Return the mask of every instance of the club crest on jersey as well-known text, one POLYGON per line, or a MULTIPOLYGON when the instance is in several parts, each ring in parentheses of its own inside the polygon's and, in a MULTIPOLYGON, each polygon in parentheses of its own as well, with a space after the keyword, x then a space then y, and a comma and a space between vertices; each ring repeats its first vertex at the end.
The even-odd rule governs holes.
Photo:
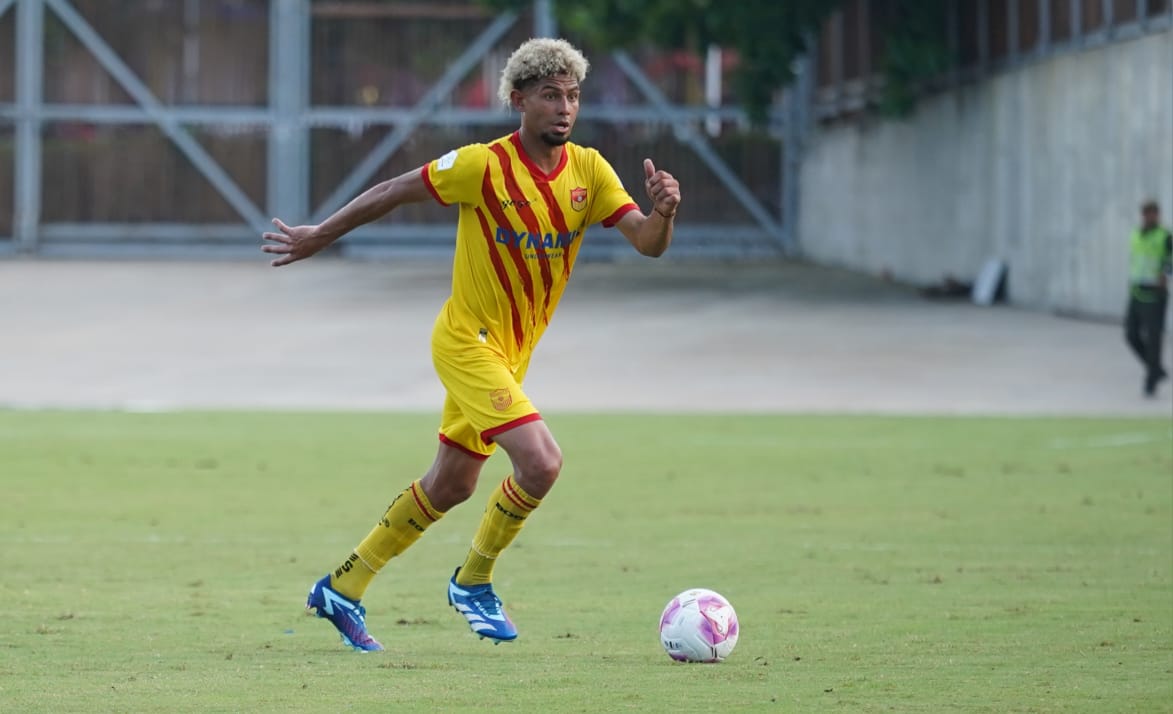
POLYGON ((493 406, 497 411, 504 411, 510 407, 513 403, 512 396, 508 388, 492 390, 489 394, 490 399, 493 406))
POLYGON ((572 209, 576 211, 581 211, 585 210, 587 199, 587 189, 584 187, 579 187, 571 190, 570 195, 572 209))

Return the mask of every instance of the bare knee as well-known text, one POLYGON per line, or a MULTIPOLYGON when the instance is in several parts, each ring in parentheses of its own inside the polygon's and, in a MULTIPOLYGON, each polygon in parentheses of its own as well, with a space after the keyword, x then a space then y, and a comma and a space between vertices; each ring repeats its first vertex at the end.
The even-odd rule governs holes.
POLYGON ((519 484, 526 492, 535 498, 544 498, 559 476, 563 463, 561 450, 555 445, 547 448, 527 459, 526 463, 517 465, 518 473, 514 475, 519 484))
POLYGON ((544 498, 558 477, 562 466, 562 452, 543 421, 538 420, 512 429, 497 436, 495 440, 509 455, 514 467, 514 478, 526 493, 536 499, 544 498))
POLYGON ((469 499, 475 490, 484 462, 483 458, 442 442, 439 447, 435 461, 421 480, 421 484, 427 497, 435 509, 444 512, 469 499))
POLYGON ((458 470, 449 470, 439 469, 434 466, 421 480, 421 485, 433 507, 442 512, 447 511, 469 499, 474 493, 477 483, 477 473, 465 473, 458 470))

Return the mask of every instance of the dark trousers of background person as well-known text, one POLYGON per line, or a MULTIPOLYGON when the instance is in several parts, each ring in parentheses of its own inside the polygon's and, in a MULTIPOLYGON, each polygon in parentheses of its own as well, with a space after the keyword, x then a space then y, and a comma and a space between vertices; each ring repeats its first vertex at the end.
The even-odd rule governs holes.
POLYGON ((1143 301, 1134 295, 1130 298, 1125 326, 1126 341, 1146 368, 1145 386, 1146 392, 1152 392, 1157 384, 1166 374, 1161 363, 1161 355, 1166 308, 1168 300, 1168 291, 1153 289, 1143 301))

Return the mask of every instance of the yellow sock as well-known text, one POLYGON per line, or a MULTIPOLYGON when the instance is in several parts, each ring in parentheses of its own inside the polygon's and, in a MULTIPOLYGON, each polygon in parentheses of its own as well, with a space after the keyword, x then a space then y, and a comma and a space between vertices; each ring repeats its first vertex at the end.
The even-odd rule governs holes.
POLYGON ((331 576, 331 587, 348 598, 359 600, 377 573, 394 557, 400 554, 419 539, 428 526, 440 519, 445 514, 432 507, 418 479, 396 497, 381 520, 331 576))
POLYGON ((541 501, 526 494, 517 483, 511 474, 493 491, 465 562, 461 567, 456 577, 457 584, 464 586, 483 584, 491 582, 493 567, 498 556, 516 537, 530 513, 540 505, 541 501))

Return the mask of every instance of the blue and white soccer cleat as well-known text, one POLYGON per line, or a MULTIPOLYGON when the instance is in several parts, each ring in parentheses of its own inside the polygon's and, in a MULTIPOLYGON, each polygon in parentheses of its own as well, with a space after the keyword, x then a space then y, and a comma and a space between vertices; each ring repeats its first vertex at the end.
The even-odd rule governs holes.
POLYGON ((482 639, 488 638, 496 644, 515 640, 518 635, 517 629, 502 608, 502 603, 493 590, 491 584, 464 587, 456 583, 455 572, 448 585, 448 600, 450 605, 466 619, 472 631, 482 639))
POLYGON ((344 644, 360 652, 381 651, 385 648, 367 632, 365 624, 365 609, 359 602, 347 598, 330 587, 330 575, 328 574, 312 586, 306 604, 307 614, 315 614, 330 621, 338 631, 344 644))

